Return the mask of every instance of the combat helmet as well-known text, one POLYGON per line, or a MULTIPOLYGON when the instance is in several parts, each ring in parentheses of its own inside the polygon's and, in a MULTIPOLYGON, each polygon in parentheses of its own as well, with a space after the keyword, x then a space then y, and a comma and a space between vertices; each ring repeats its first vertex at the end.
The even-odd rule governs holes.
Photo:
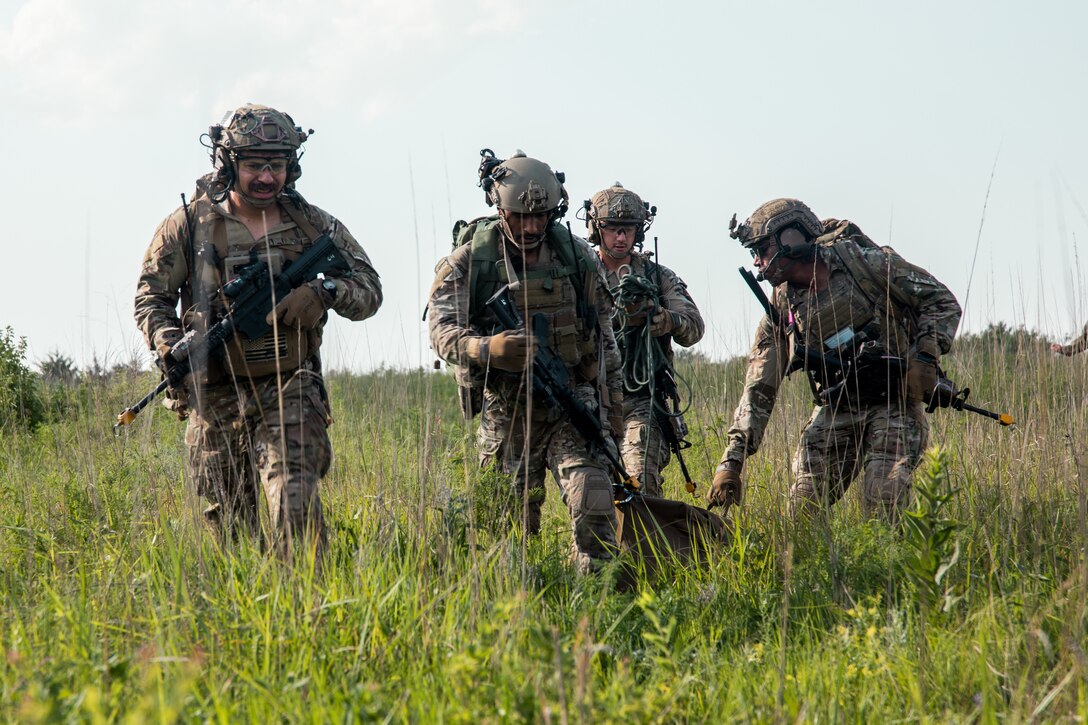
POLYGON ((600 244, 599 223, 606 222, 638 225, 634 242, 634 246, 640 246, 645 239, 646 232, 652 224, 656 214, 656 208, 643 201, 637 194, 624 188, 618 180, 609 188, 599 191, 582 204, 588 231, 588 241, 592 244, 600 244))
POLYGON ((302 174, 299 162, 301 145, 314 133, 313 129, 304 132, 289 115, 268 106, 249 103, 226 114, 222 122, 211 126, 206 134, 211 157, 216 170, 213 188, 220 201, 233 186, 237 176, 237 165, 239 157, 248 151, 277 152, 290 159, 285 187, 291 187, 302 174))
POLYGON ((798 257, 810 254, 813 248, 812 242, 823 233, 823 226, 819 219, 806 204, 797 199, 787 198, 779 198, 766 202, 758 207, 744 223, 738 225, 734 214, 729 224, 730 236, 739 241, 745 248, 753 249, 770 239, 777 239, 781 232, 792 227, 800 230, 808 242, 799 248, 785 248, 779 251, 789 257, 798 257))
MULTIPOLYGON (((519 214, 550 214, 549 224, 559 219, 566 213, 568 206, 568 196, 564 187, 565 175, 561 172, 555 172, 549 165, 518 150, 508 159, 498 159, 490 149, 482 149, 479 171, 480 180, 479 184, 485 193, 487 204, 501 210, 519 214)), ((502 228, 509 240, 514 238, 506 219, 500 215, 502 228)), ((537 246, 542 239, 534 243, 517 245, 527 249, 537 246)))

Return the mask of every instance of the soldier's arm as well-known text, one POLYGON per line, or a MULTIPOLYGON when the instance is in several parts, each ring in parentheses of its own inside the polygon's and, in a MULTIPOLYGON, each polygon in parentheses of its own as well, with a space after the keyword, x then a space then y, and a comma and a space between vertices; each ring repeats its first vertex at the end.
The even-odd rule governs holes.
POLYGON ((705 332, 705 324, 700 312, 690 295, 683 280, 672 271, 662 266, 661 297, 663 307, 668 310, 677 314, 679 324, 670 332, 673 338, 680 346, 689 347, 700 341, 705 332))
POLYGON ((344 318, 355 321, 367 319, 376 313, 383 301, 383 295, 380 278, 370 261, 368 256, 359 243, 344 226, 338 225, 334 241, 351 267, 350 275, 330 275, 336 282, 338 289, 331 309, 344 318))
POLYGON ((437 356, 450 364, 468 366, 475 361, 469 354, 468 348, 474 338, 480 338, 468 321, 470 293, 469 262, 469 245, 465 245, 441 261, 436 268, 436 275, 429 295, 427 316, 431 344, 437 356))
POLYGON ((1062 353, 1066 355, 1074 355, 1088 350, 1088 325, 1086 325, 1080 336, 1069 345, 1062 346, 1062 353))
POLYGON ((150 349, 154 350, 165 344, 171 344, 181 337, 182 325, 177 309, 181 289, 189 275, 185 249, 188 244, 188 235, 183 211, 179 209, 161 223, 145 253, 138 282, 134 305, 135 320, 150 349))
POLYGON ((754 342, 749 355, 744 391, 734 413, 734 418, 728 432, 728 444, 720 462, 730 461, 740 464, 758 450, 775 404, 777 393, 789 362, 789 341, 784 328, 773 325, 769 317, 764 315, 757 329, 754 342))
POLYGON ((906 261, 894 253, 890 253, 890 274, 892 282, 911 298, 919 301, 916 308, 917 344, 923 349, 927 342, 935 345, 940 354, 946 354, 950 351, 962 312, 961 308, 953 293, 929 272, 906 261))

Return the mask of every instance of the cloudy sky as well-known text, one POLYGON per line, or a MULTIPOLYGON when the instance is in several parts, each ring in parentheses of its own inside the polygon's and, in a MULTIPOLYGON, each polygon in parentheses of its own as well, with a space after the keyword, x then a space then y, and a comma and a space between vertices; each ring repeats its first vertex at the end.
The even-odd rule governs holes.
POLYGON ((28 339, 32 360, 58 350, 84 365, 95 357, 109 365, 143 353, 132 319, 132 298, 143 253, 156 227, 210 163, 197 137, 228 110, 250 100, 279 107, 316 132, 307 145, 299 191, 340 218, 363 243, 383 279, 387 303, 366 323, 333 322, 325 359, 337 368, 429 365, 432 359, 420 317, 435 261, 449 248, 451 222, 488 213, 474 176, 480 148, 492 147, 502 156, 519 147, 566 173, 573 205, 618 179, 658 207, 659 258, 685 278, 710 323, 700 350, 716 358, 741 353, 748 345, 758 309, 735 270, 749 258, 726 234, 727 220, 779 195, 805 199, 820 216, 845 217, 944 280, 967 306, 963 330, 1001 321, 1068 337, 1088 319, 1088 142, 1085 138, 1088 5, 1082 2, 739 2, 671 3, 628 1, 522 3, 509 0, 181 0, 165 4, 125 0, 0 0, 0 125, 6 139, 6 171, 0 180, 9 257, 0 291, 0 323, 28 339))

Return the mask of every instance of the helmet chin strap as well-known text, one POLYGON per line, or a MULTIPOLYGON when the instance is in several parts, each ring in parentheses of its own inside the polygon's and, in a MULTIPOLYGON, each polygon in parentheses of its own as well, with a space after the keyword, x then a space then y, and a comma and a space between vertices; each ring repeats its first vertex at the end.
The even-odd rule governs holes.
POLYGON ((506 238, 513 246, 522 251, 530 251, 540 246, 544 240, 546 234, 542 235, 537 241, 529 243, 522 241, 518 241, 512 231, 504 214, 499 213, 500 222, 500 226, 506 238))

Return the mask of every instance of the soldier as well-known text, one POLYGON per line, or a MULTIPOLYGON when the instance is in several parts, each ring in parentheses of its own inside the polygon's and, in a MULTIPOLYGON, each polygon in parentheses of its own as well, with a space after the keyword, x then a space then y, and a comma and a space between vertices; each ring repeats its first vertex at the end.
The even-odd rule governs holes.
POLYGON ((949 352, 962 310, 950 291, 929 273, 906 262, 889 248, 878 248, 850 222, 820 221, 806 205, 796 199, 776 199, 761 205, 743 225, 731 224, 731 235, 752 253, 755 268, 775 287, 769 310, 759 323, 751 351, 744 390, 728 434, 728 443, 707 497, 711 504, 740 504, 743 493, 741 474, 744 460, 758 450, 782 379, 790 369, 804 368, 818 404, 801 436, 793 461, 794 481, 788 494, 791 514, 835 503, 858 474, 862 474, 865 511, 892 519, 908 497, 912 477, 929 435, 922 402, 935 389, 937 356, 949 352))
POLYGON ((622 302, 613 317, 613 328, 624 362, 623 434, 620 444, 624 465, 629 473, 641 482, 644 494, 662 496, 662 470, 670 461, 670 449, 662 425, 673 425, 668 416, 673 415, 661 394, 665 383, 659 376, 673 364, 672 341, 689 348, 702 338, 705 328, 704 322, 683 281, 671 270, 650 260, 652 254, 641 249, 656 212, 637 195, 618 183, 597 193, 584 204, 589 243, 598 246, 598 253, 606 271, 609 285, 622 302))
POLYGON ((326 429, 331 422, 319 351, 328 309, 354 321, 372 316, 383 302, 380 281, 365 252, 344 226, 329 214, 305 201, 293 186, 301 174, 299 149, 308 136, 287 114, 265 106, 249 104, 236 109, 223 124, 210 127, 208 137, 215 171, 198 180, 194 201, 177 209, 161 223, 146 252, 135 298, 135 319, 163 370, 175 364, 169 351, 189 329, 202 333, 218 321, 227 309, 220 288, 240 267, 256 259, 266 260, 275 274, 327 231, 351 268, 349 272, 302 284, 280 300, 267 319, 274 331, 254 341, 234 337, 220 353, 193 362, 193 371, 182 388, 168 391, 167 405, 189 420, 184 437, 188 451, 187 472, 199 495, 211 501, 204 517, 222 533, 235 535, 239 526, 254 533, 259 529, 258 491, 264 491, 273 544, 282 553, 290 550, 290 539, 302 537, 321 554, 327 538, 317 484, 331 463, 331 445, 326 429))
POLYGON ((479 173, 488 205, 497 207, 498 215, 457 226, 459 246, 438 264, 429 300, 429 335, 436 354, 459 371, 459 380, 472 388, 467 393, 469 418, 477 411, 473 400, 483 390, 477 441, 481 467, 493 466, 513 477, 518 500, 524 502, 523 518, 526 534, 539 533, 546 469, 552 472, 571 516, 573 533, 572 558, 579 573, 591 572, 614 555, 616 520, 611 482, 606 461, 577 431, 567 416, 533 398, 527 377, 534 345, 546 345, 563 359, 576 397, 593 410, 614 412, 611 427, 620 425, 619 357, 609 322, 611 302, 599 263, 589 246, 558 223, 568 207, 563 175, 520 151, 504 162, 485 149, 479 173), (523 321, 543 314, 548 322, 548 339, 533 340, 522 330, 500 330, 486 300, 508 283, 523 321))
POLYGON ((1062 345, 1058 343, 1051 343, 1050 348, 1052 352, 1067 356, 1072 356, 1083 352, 1088 349, 1088 325, 1086 325, 1079 337, 1071 343, 1067 345, 1062 345))

